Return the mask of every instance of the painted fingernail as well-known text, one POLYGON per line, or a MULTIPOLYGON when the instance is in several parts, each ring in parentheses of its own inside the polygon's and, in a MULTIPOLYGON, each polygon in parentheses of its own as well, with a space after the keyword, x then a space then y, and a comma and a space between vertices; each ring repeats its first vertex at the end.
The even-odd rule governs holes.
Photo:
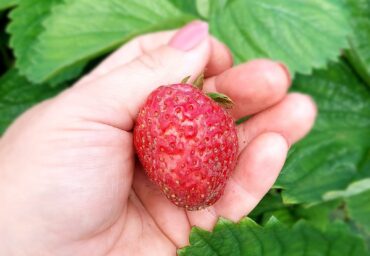
POLYGON ((290 86, 291 82, 291 75, 289 70, 287 66, 281 62, 277 62, 281 68, 282 68, 285 73, 287 77, 288 83, 290 86))
POLYGON ((188 24, 178 31, 169 42, 169 46, 182 51, 188 51, 192 49, 202 42, 208 35, 208 24, 205 22, 199 21, 195 21, 188 24))

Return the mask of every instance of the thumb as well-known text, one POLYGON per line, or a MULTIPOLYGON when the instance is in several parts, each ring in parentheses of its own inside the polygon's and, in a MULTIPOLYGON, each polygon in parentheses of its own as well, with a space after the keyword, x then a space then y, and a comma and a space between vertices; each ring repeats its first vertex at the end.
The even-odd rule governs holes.
MULTIPOLYGON (((80 84, 70 90, 84 99, 78 101, 89 105, 90 109, 103 108, 106 116, 106 110, 109 109, 118 113, 118 115, 108 115, 116 118, 109 120, 104 120, 104 123, 108 123, 125 130, 131 130, 133 125, 133 121, 141 106, 145 101, 151 91, 160 86, 175 83, 179 83, 184 77, 191 76, 190 81, 202 73, 210 57, 210 38, 208 35, 208 27, 207 23, 196 21, 187 25, 178 31, 169 42, 169 43, 149 52, 145 53, 131 62, 119 67, 89 83, 80 84), (117 116, 121 117, 118 121, 117 116), (127 115, 123 115, 126 111, 127 115)), ((102 120, 94 115, 94 120, 102 120)), ((94 114, 103 112, 98 110, 94 114)))

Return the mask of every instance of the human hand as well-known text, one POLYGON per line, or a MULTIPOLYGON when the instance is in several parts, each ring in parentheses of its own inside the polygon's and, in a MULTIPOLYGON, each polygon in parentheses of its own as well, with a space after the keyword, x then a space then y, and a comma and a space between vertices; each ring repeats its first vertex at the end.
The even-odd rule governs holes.
POLYGON ((272 186, 284 163, 289 146, 304 136, 312 127, 316 113, 315 105, 308 96, 296 93, 286 94, 290 84, 289 74, 281 64, 268 60, 256 60, 233 67, 229 49, 208 35, 206 23, 194 22, 179 31, 163 32, 138 37, 125 45, 72 87, 53 99, 43 102, 25 113, 10 127, 0 141, 0 255, 176 255, 176 248, 187 245, 191 226, 195 225, 211 230, 219 215, 236 221, 251 211, 272 186), (136 163, 132 139, 132 131, 136 114, 150 92, 160 85, 176 83, 190 74, 193 79, 205 70, 204 91, 217 91, 228 95, 235 103, 232 114, 236 119, 249 115, 253 116, 238 127, 240 153, 237 167, 228 183, 224 194, 216 204, 203 210, 190 212, 175 206, 146 178, 140 165, 136 163))

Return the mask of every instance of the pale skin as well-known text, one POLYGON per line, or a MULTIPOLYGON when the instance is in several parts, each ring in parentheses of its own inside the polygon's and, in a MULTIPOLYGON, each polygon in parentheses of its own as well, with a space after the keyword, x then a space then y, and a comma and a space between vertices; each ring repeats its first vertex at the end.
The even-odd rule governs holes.
POLYGON ((0 140, 0 255, 32 256, 107 255, 176 255, 176 249, 187 245, 190 228, 195 225, 211 230, 220 215, 236 222, 253 209, 272 186, 283 166, 289 147, 308 133, 314 123, 316 108, 312 100, 306 95, 287 92, 291 82, 288 71, 279 63, 265 59, 254 60, 234 67, 228 48, 207 34, 199 36, 197 44, 186 50, 179 50, 173 38, 177 30, 146 35, 134 39, 119 49, 69 89, 59 95, 32 108, 15 121, 0 140), (178 82, 190 74, 193 79, 205 70, 204 91, 217 91, 228 95, 235 103, 231 113, 235 119, 249 115, 254 116, 237 127, 239 142, 239 156, 238 163, 222 197, 215 205, 200 211, 187 211, 174 205, 165 198, 157 187, 148 180, 136 159, 132 141, 132 133, 136 114, 150 92, 158 86, 178 82))

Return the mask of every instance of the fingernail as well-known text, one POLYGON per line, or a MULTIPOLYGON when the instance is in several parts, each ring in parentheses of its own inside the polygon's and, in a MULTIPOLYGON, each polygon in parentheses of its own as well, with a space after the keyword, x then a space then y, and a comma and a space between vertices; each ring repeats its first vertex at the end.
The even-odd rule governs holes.
POLYGON ((178 31, 169 42, 169 46, 182 51, 188 51, 192 49, 202 42, 208 35, 208 24, 205 22, 199 21, 195 21, 188 24, 178 31))
POLYGON ((291 82, 291 75, 289 70, 287 66, 284 64, 280 62, 277 62, 281 68, 282 68, 285 73, 287 77, 288 83, 290 86, 291 82))

